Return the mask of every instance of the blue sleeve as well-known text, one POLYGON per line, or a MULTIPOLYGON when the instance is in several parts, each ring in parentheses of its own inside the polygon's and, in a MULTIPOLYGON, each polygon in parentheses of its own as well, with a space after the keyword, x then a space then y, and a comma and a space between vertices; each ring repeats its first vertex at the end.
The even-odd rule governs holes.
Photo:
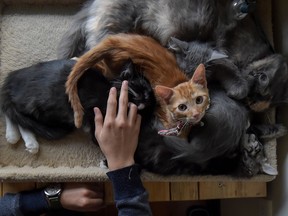
POLYGON ((121 169, 113 171, 108 172, 107 174, 112 183, 114 192, 114 197, 118 211, 118 216, 136 216, 134 215, 141 216, 148 216, 152 214, 148 199, 148 194, 146 190, 143 186, 140 176, 140 168, 137 164, 121 169))
POLYGON ((19 200, 20 194, 16 194, 6 193, 0 200, 0 216, 23 216, 19 208, 19 200))
POLYGON ((43 190, 33 190, 31 191, 23 192, 15 194, 8 193, 3 196, 0 200, 0 216, 23 216, 27 215, 32 216, 40 215, 41 214, 48 210, 49 208, 48 202, 46 201, 45 196, 43 192, 43 190))

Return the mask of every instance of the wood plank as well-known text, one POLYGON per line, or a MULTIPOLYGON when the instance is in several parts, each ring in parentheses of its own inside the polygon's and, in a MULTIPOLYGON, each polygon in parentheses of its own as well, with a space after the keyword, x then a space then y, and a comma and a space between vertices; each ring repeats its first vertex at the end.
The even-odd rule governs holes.
POLYGON ((171 198, 172 201, 176 201, 193 200, 198 200, 198 183, 196 182, 171 182, 170 186, 171 198))
POLYGON ((0 197, 3 196, 3 183, 1 183, 0 186, 0 197))
POLYGON ((143 182, 144 186, 148 192, 149 194, 149 200, 150 202, 159 201, 170 201, 170 183, 168 182, 143 182))
POLYGON ((104 201, 107 205, 108 204, 114 203, 114 196, 112 184, 111 182, 105 182, 104 185, 104 201))
POLYGON ((3 189, 2 187, 3 193, 4 194, 8 192, 11 193, 16 193, 21 191, 28 190, 36 188, 36 186, 34 182, 17 183, 13 183, 5 182, 3 184, 3 189))
POLYGON ((261 197, 266 197, 267 195, 267 187, 266 182, 200 182, 199 185, 199 200, 214 199, 236 198, 261 197))

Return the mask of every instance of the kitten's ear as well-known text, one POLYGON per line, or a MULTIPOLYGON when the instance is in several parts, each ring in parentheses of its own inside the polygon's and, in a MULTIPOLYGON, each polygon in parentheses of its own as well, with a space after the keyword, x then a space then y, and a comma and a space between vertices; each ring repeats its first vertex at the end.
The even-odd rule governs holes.
POLYGON ((200 64, 196 69, 190 81, 197 84, 201 85, 205 88, 207 87, 206 72, 204 64, 200 64))
POLYGON ((171 96, 172 98, 173 93, 173 89, 171 89, 171 88, 160 85, 157 85, 155 88, 155 94, 159 97, 163 99, 167 104, 169 103, 171 96))
POLYGON ((168 49, 173 52, 175 53, 182 52, 186 51, 189 47, 189 44, 187 42, 179 40, 179 39, 173 37, 172 36, 168 42, 168 49))
POLYGON ((268 163, 267 162, 263 162, 261 165, 261 168, 263 172, 269 175, 278 175, 278 171, 268 163))
POLYGON ((218 51, 216 51, 214 50, 211 55, 210 60, 209 58, 207 62, 218 59, 227 58, 228 56, 218 51))

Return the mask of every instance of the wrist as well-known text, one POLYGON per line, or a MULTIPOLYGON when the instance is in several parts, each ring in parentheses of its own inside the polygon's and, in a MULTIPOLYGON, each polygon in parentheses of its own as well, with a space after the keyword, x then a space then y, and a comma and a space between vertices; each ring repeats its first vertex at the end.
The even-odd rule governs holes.
POLYGON ((109 170, 112 171, 128 167, 134 165, 135 163, 134 159, 129 159, 131 160, 121 161, 107 161, 109 170))

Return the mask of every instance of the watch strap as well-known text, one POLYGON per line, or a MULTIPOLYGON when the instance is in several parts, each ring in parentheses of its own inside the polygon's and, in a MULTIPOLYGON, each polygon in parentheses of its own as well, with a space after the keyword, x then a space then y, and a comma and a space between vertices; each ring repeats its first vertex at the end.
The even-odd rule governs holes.
POLYGON ((60 200, 60 194, 57 196, 52 196, 48 198, 49 204, 51 209, 58 209, 62 208, 62 206, 60 200))
POLYGON ((61 184, 54 184, 49 186, 44 189, 44 193, 46 197, 50 209, 58 209, 62 208, 61 201, 60 203, 60 198, 62 190, 61 184))

